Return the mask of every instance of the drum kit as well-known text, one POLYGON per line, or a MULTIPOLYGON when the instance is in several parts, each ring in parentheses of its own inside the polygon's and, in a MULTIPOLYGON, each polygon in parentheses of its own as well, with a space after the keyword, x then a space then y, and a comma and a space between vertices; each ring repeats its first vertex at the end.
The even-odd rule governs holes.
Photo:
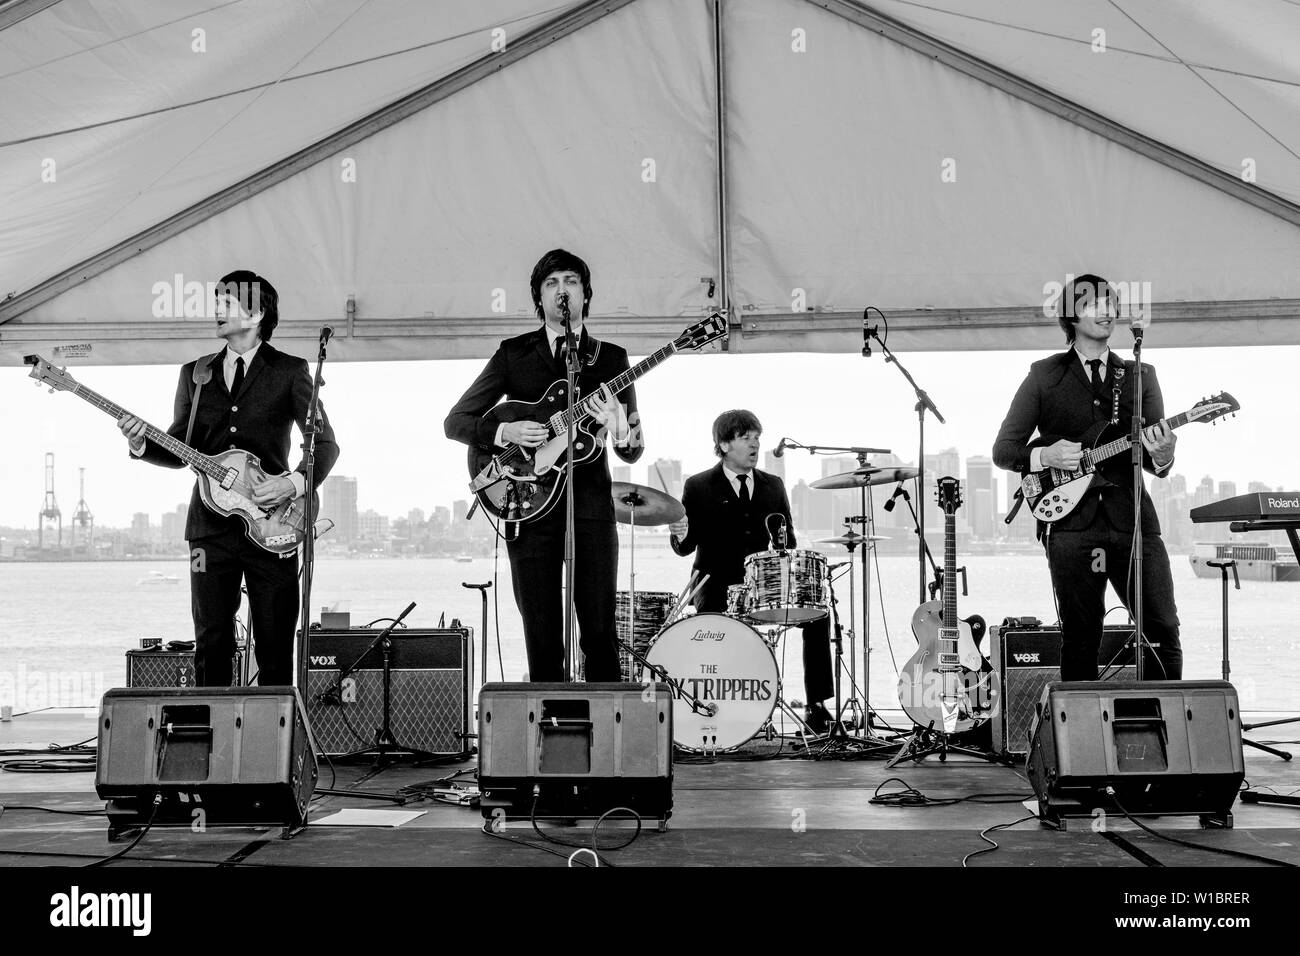
MULTIPOLYGON (((774 549, 751 554, 744 561, 744 582, 727 587, 727 612, 693 614, 691 603, 707 581, 693 576, 682 593, 636 592, 636 527, 661 526, 679 520, 685 513, 680 501, 658 489, 617 481, 612 488, 616 520, 632 526, 630 590, 617 592, 617 629, 624 680, 659 679, 671 684, 674 698, 674 744, 693 753, 712 753, 735 750, 761 734, 774 739, 773 715, 779 707, 803 728, 805 743, 815 739, 783 697, 775 652, 788 629, 832 616, 836 710, 830 737, 849 738, 849 726, 867 742, 890 745, 871 733, 869 706, 858 716, 856 697, 847 701, 848 719, 840 684, 843 650, 834 590, 834 570, 846 564, 850 574, 849 685, 857 692, 854 639, 854 551, 862 548, 864 586, 868 587, 866 552, 879 536, 849 532, 817 543, 846 547, 851 558, 841 565, 829 565, 825 554, 810 549, 774 549)), ((821 489, 862 488, 891 483, 916 478, 916 468, 863 468, 822 479, 810 487, 821 489)))

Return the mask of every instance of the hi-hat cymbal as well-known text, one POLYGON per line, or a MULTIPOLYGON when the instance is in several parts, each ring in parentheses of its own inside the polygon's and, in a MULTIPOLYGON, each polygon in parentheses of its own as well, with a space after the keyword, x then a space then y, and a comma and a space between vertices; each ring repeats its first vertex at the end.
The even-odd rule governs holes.
POLYGON ((810 488, 821 490, 836 490, 888 484, 915 479, 920 471, 914 467, 879 468, 868 466, 856 470, 826 477, 811 483, 810 488))
POLYGON ((821 539, 816 543, 835 544, 850 546, 855 546, 865 541, 869 541, 873 542, 881 540, 888 540, 889 536, 874 535, 866 536, 851 531, 842 536, 825 539, 821 539))
POLYGON ((611 489, 615 510, 616 522, 641 526, 665 525, 680 520, 685 514, 682 504, 676 499, 662 491, 647 486, 624 482, 612 482, 611 489))

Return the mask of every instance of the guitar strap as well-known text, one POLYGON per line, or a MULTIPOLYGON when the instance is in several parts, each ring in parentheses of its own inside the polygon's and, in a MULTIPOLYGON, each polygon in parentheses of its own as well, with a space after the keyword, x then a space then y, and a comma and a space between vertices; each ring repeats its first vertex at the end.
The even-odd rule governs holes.
POLYGON ((196 387, 191 399, 191 410, 184 443, 190 446, 192 432, 198 407, 202 386, 211 380, 212 372, 210 363, 219 353, 212 353, 198 359, 193 367, 192 379, 196 387))

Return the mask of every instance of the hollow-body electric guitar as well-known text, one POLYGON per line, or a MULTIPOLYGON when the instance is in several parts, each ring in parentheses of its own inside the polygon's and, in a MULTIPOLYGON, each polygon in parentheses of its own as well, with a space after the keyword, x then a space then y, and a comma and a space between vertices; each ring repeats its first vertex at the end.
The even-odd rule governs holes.
POLYGON ((991 717, 996 704, 992 667, 977 647, 972 635, 972 626, 977 620, 980 633, 984 630, 983 619, 975 615, 962 620, 957 619, 956 577, 955 514, 961 503, 960 483, 953 477, 943 477, 938 482, 936 490, 938 502, 945 515, 944 571, 942 583, 942 601, 930 601, 919 606, 912 617, 912 628, 918 642, 918 649, 900 671, 899 695, 902 708, 916 725, 949 735, 971 730, 991 717))
MULTIPOLYGON (((570 420, 566 398, 567 379, 558 379, 535 402, 507 401, 493 407, 482 418, 494 425, 518 421, 530 421, 547 426, 548 439, 535 449, 513 443, 491 452, 471 445, 468 454, 470 489, 488 512, 505 521, 520 523, 545 516, 557 502, 563 489, 570 420)), ((651 369, 675 353, 698 349, 726 335, 728 327, 725 312, 716 312, 680 333, 675 339, 605 384, 614 397, 651 369)), ((593 460, 603 448, 603 438, 590 412, 589 397, 579 400, 573 410, 574 438, 573 461, 576 467, 593 460)))
MULTIPOLYGON (((1133 442, 1125 428, 1106 421, 1097 424, 1078 441, 1086 447, 1077 470, 1050 468, 1024 474, 1021 483, 1021 492, 1035 517, 1048 524, 1058 521, 1073 511, 1095 480, 1097 466, 1103 461, 1132 449, 1133 442), (1122 433, 1121 437, 1110 437, 1122 433)), ((1229 394, 1225 392, 1203 400, 1187 411, 1164 420, 1168 428, 1175 429, 1192 422, 1211 422, 1240 410, 1239 403, 1229 394)), ((1056 439, 1043 439, 1040 445, 1056 439)))
MULTIPOLYGON (((258 457, 246 451, 231 449, 215 455, 205 455, 146 421, 145 437, 175 455, 192 468, 198 476, 198 490, 204 504, 219 515, 239 517, 244 523, 247 537, 255 544, 270 552, 283 555, 294 552, 304 539, 304 495, 274 506, 262 506, 253 501, 252 485, 273 477, 283 477, 289 474, 268 475, 262 468, 258 457)), ((31 377, 55 390, 69 391, 117 419, 133 414, 78 382, 72 375, 35 355, 27 355, 23 361, 32 366, 31 377)))

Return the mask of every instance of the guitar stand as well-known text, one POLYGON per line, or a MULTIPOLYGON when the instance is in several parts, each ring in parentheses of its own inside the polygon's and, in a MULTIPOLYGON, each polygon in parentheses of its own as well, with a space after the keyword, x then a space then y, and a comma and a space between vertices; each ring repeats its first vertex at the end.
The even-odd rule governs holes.
POLYGON ((934 730, 932 721, 925 729, 915 725, 911 738, 903 745, 901 750, 886 762, 886 769, 890 769, 904 760, 918 761, 932 754, 937 753, 941 762, 946 762, 948 754, 952 753, 979 758, 992 763, 1004 764, 1004 760, 994 753, 950 742, 952 735, 934 730))

